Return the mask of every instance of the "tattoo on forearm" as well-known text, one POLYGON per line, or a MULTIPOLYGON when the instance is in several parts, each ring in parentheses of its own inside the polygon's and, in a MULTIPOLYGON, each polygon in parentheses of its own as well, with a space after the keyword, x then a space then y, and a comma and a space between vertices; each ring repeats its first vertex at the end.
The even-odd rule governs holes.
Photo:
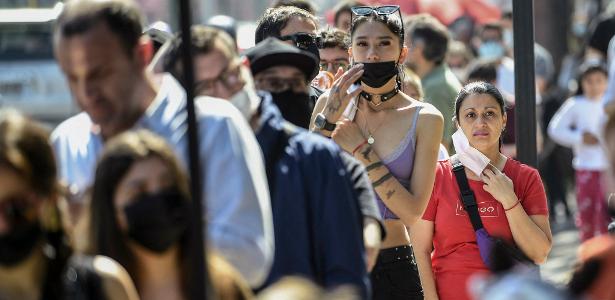
POLYGON ((395 193, 395 190, 390 190, 386 193, 386 197, 388 201, 395 193))
POLYGON ((389 172, 383 176, 379 179, 372 183, 374 189, 376 188, 385 182, 389 179, 393 177, 393 174, 389 172))
POLYGON ((362 154, 364 159, 368 161, 369 161, 369 155, 372 151, 372 147, 370 146, 368 146, 365 150, 360 153, 362 154))
POLYGON ((369 172, 382 166, 383 166, 383 163, 380 161, 374 163, 370 165, 369 164, 366 168, 366 171, 369 172))

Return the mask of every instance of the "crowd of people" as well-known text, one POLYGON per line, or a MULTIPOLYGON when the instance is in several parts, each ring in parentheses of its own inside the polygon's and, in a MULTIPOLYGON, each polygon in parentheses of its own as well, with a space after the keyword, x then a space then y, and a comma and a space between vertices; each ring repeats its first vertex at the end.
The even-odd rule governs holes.
POLYGON ((609 225, 615 212, 614 182, 609 172, 615 168, 615 117, 610 117, 615 62, 609 68, 595 49, 578 68, 578 91, 559 107, 549 91, 554 78, 553 62, 547 50, 536 44, 536 83, 538 96, 540 169, 515 161, 514 104, 514 61, 511 55, 511 15, 505 12, 499 22, 478 25, 469 35, 464 26, 448 27, 429 14, 405 16, 397 5, 369 6, 354 0, 337 4, 332 25, 323 24, 308 0, 279 0, 262 14, 257 23, 254 48, 239 50, 235 25, 231 17, 217 16, 203 25, 192 25, 190 40, 157 23, 147 28, 137 5, 129 0, 67 0, 54 27, 54 55, 82 112, 62 122, 51 133, 16 110, 0 109, 0 299, 188 299, 195 288, 193 255, 196 243, 205 243, 208 296, 218 299, 585 299, 615 299, 615 225, 609 225), (551 222, 557 222, 555 199, 567 204, 562 180, 550 180, 558 161, 552 157, 563 151, 554 143, 573 148, 577 206, 580 237, 579 263, 566 287, 556 287, 539 279, 538 266, 546 261, 553 245, 551 222), (189 190, 188 123, 182 45, 189 42, 192 49, 199 160, 201 199, 193 199, 189 190), (204 201, 205 240, 194 239, 192 202, 204 201))

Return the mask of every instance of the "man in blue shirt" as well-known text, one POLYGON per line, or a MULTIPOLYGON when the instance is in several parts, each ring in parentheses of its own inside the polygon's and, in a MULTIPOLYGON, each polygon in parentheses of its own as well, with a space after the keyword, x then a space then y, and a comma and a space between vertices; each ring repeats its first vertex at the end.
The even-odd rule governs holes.
MULTIPOLYGON (((187 167, 187 122, 185 93, 175 79, 167 75, 158 81, 146 69, 152 47, 142 35, 140 12, 132 2, 120 0, 81 0, 67 3, 57 21, 54 37, 54 50, 60 66, 67 77, 72 94, 79 105, 85 111, 61 123, 52 135, 61 177, 70 186, 83 191, 87 189, 93 180, 96 163, 106 140, 126 130, 137 128, 147 129, 165 138, 183 163, 187 167)), ((209 98, 196 101, 196 111, 199 127, 199 151, 203 177, 202 188, 206 211, 208 245, 231 263, 253 287, 260 286, 269 272, 273 256, 273 229, 269 193, 260 149, 247 123, 233 106, 224 100, 209 98)))
POLYGON ((350 178, 340 154, 340 149, 328 140, 299 128, 284 119, 279 110, 287 111, 292 118, 296 114, 310 112, 297 109, 303 107, 300 102, 308 103, 308 78, 318 70, 318 60, 311 54, 270 37, 246 52, 257 87, 266 88, 274 97, 261 97, 259 127, 255 133, 265 156, 265 162, 271 191, 277 249, 271 273, 266 283, 272 283, 283 275, 297 273, 307 275, 318 283, 327 287, 343 284, 355 284, 365 296, 367 289, 367 280, 362 239, 362 216, 350 178))

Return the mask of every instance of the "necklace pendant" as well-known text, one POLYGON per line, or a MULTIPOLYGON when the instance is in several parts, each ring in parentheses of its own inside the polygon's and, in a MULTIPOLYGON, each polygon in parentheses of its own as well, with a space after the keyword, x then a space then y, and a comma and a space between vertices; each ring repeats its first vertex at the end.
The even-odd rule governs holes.
POLYGON ((368 144, 371 145, 375 142, 375 140, 372 135, 370 135, 367 140, 368 144))

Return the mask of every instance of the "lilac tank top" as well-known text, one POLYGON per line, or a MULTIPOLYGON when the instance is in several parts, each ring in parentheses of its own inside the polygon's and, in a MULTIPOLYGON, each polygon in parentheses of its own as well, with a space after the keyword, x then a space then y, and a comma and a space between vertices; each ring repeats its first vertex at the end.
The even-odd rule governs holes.
MULTIPOLYGON (((416 134, 416 127, 420 110, 424 106, 418 106, 415 112, 412 120, 412 124, 406 135, 394 151, 386 157, 382 158, 383 163, 404 188, 408 189, 410 185, 410 179, 412 174, 414 162, 416 134)), ((377 202, 383 219, 400 219, 390 210, 389 210, 381 199, 376 193, 377 202)))

